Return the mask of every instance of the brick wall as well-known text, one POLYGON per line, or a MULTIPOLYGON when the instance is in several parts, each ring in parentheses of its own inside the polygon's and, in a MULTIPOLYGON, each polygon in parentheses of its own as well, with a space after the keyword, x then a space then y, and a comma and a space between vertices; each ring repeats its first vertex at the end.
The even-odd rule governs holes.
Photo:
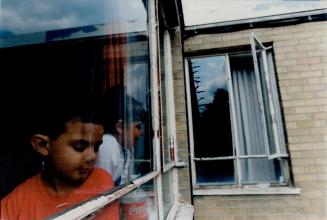
MULTIPOLYGON (((289 26, 270 28, 254 29, 222 34, 203 34, 186 39, 184 43, 184 52, 189 52, 217 48, 225 48, 244 45, 249 45, 250 31, 254 32, 262 42, 272 42, 274 49, 281 103, 284 114, 288 146, 290 154, 295 186, 302 189, 302 193, 298 195, 271 195, 249 196, 194 196, 195 219, 246 220, 252 219, 297 220, 327 220, 327 104, 327 21, 321 22, 312 22, 289 26)), ((180 159, 187 160, 188 154, 186 104, 184 79, 180 45, 173 43, 173 63, 175 96, 178 146, 180 159)), ((182 198, 187 198, 190 189, 188 169, 181 169, 179 173, 179 181, 182 198)))

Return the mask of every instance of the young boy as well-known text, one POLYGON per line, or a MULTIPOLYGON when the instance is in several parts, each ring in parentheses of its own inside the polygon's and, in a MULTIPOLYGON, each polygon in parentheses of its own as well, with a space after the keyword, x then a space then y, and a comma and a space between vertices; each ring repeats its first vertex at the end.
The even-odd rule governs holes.
MULTIPOLYGON (((97 153, 102 142, 103 126, 96 110, 88 103, 84 103, 80 106, 68 101, 58 106, 58 110, 50 112, 52 114, 37 120, 40 124, 31 137, 31 143, 33 147, 43 158, 43 164, 42 171, 38 174, 30 178, 18 186, 11 193, 1 200, 1 210, 0 219, 31 219, 35 220, 40 219, 44 219, 78 203, 86 200, 98 194, 106 191, 112 188, 114 184, 111 176, 105 171, 100 168, 94 168, 97 153)), ((117 203, 113 203, 101 213, 99 217, 106 219, 119 219, 119 209, 117 203)), ((41 112, 39 116, 43 116, 41 112)))
POLYGON ((134 174, 133 166, 134 164, 134 149, 138 140, 143 134, 142 127, 145 111, 142 104, 132 97, 126 94, 126 88, 117 86, 110 89, 107 94, 107 103, 111 106, 107 106, 107 120, 106 129, 103 138, 103 142, 99 150, 98 159, 95 165, 104 169, 112 175, 116 186, 121 185, 126 183, 131 180, 131 174, 134 174))

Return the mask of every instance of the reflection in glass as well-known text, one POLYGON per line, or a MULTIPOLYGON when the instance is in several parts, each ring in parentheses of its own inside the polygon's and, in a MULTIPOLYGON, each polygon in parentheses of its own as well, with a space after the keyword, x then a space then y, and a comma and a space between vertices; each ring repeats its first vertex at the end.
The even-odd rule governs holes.
POLYGON ((195 147, 195 157, 208 157, 229 156, 233 155, 233 151, 231 131, 229 96, 227 85, 227 79, 225 57, 223 56, 214 56, 212 57, 197 58, 191 59, 189 63, 191 72, 190 77, 193 83, 191 86, 191 92, 193 109, 193 124, 195 147))
MULTIPOLYGON (((133 220, 131 219, 140 220, 158 220, 157 199, 154 189, 153 181, 149 181, 140 187, 136 188, 119 199, 119 219, 126 220, 133 220)), ((117 219, 115 218, 110 218, 109 211, 111 211, 107 209, 112 209, 112 204, 110 204, 104 208, 93 213, 87 219, 117 219)))
POLYGON ((57 30, 71 28, 77 28, 72 32, 66 32, 63 34, 82 34, 88 32, 93 32, 93 37, 99 30, 97 25, 110 24, 115 26, 114 31, 123 30, 124 33, 130 32, 141 31, 146 31, 146 10, 142 0, 98 0, 91 3, 87 0, 71 1, 58 0, 54 1, 48 1, 28 0, 23 1, 17 0, 1 0, 0 27, 0 37, 6 37, 37 32, 57 30))
POLYGON ((234 161, 232 160, 215 160, 213 161, 196 161, 196 173, 197 175, 196 180, 197 184, 201 185, 202 184, 234 184, 235 182, 234 169, 234 161))
POLYGON ((24 1, 6 1, 1 1, 0 38, 0 56, 1 62, 0 97, 1 105, 0 114, 4 116, 0 124, 2 141, 0 145, 0 198, 6 196, 17 186, 25 180, 42 171, 42 158, 30 147, 30 137, 36 125, 43 122, 42 117, 46 116, 53 117, 57 115, 59 111, 65 111, 66 106, 63 100, 69 100, 68 103, 77 103, 82 106, 78 111, 92 106, 84 102, 88 99, 101 101, 96 111, 100 111, 105 134, 99 152, 95 151, 98 156, 98 162, 96 166, 104 168, 115 180, 115 185, 125 184, 132 180, 152 171, 152 140, 150 117, 149 111, 150 107, 148 67, 148 42, 146 1, 134 0, 118 1, 114 0, 98 1, 91 4, 86 1, 49 1, 43 2, 30 0, 24 1), (100 163, 113 162, 116 170, 113 171, 100 163), (108 147, 113 142, 117 143, 114 150, 108 147), (117 171, 117 167, 122 165, 123 169, 117 171), (114 160, 110 159, 114 154, 114 160))
POLYGON ((280 161, 278 159, 270 160, 269 160, 265 158, 253 158, 251 159, 241 159, 242 184, 243 183, 247 184, 256 183, 284 183, 285 181, 283 174, 282 174, 280 161))
POLYGON ((155 220, 158 219, 158 212, 156 203, 157 199, 152 180, 141 187, 135 189, 131 192, 127 194, 120 199, 120 218, 128 220, 129 219, 155 220))
POLYGON ((163 196, 164 214, 164 218, 166 218, 169 212, 173 205, 174 201, 174 196, 175 198, 173 187, 173 171, 171 170, 162 175, 162 186, 163 196))
POLYGON ((105 105, 105 129, 102 143, 99 150, 96 166, 103 168, 108 171, 112 175, 116 185, 120 185, 125 184, 145 173, 136 172, 135 165, 142 166, 149 165, 151 164, 139 163, 136 164, 135 155, 136 148, 144 146, 144 144, 146 139, 139 140, 144 135, 145 125, 147 125, 145 105, 126 93, 128 92, 124 87, 118 86, 115 86, 106 91, 104 107, 105 105), (136 144, 140 142, 140 146, 136 144))

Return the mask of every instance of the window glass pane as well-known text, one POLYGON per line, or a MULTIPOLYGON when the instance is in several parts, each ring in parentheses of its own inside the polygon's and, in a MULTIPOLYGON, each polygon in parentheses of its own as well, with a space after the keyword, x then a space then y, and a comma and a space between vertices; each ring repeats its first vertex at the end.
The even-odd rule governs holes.
POLYGON ((264 135, 265 135, 262 128, 262 121, 260 108, 259 103, 259 97, 257 89, 257 82, 254 71, 252 57, 248 55, 243 55, 241 56, 231 56, 230 61, 232 80, 233 92, 234 96, 236 117, 235 118, 237 126, 237 131, 239 143, 238 147, 240 155, 255 155, 266 154, 264 135))
POLYGON ((259 72, 260 82, 262 94, 263 103, 265 116, 265 119, 267 134, 268 141, 269 151, 270 154, 275 154, 276 152, 276 145, 274 137, 274 133, 272 125, 273 121, 272 120, 271 113, 271 109, 272 107, 270 102, 269 102, 267 82, 266 79, 264 68, 263 58, 262 51, 258 51, 257 53, 259 72))
POLYGON ((62 1, 64 0, 49 1, 25 0, 27 1, 11 0, 1 0, 0 27, 0 45, 9 45, 26 44, 36 42, 59 40, 70 38, 77 38, 91 36, 96 36, 109 34, 130 33, 142 31, 146 31, 147 14, 143 3, 147 1, 135 0, 99 0, 91 3, 85 0, 77 1, 62 1))
POLYGON ((149 219, 154 220, 158 219, 157 200, 156 194, 154 190, 154 185, 152 180, 144 185, 136 189, 124 196, 120 200, 120 210, 121 216, 120 214, 121 219, 140 219, 145 220, 149 219))
MULTIPOLYGON (((111 203, 103 208, 89 215, 87 219, 122 219, 127 220, 131 219, 144 220, 154 220, 158 219, 157 201, 156 194, 154 188, 153 181, 149 181, 149 182, 135 189, 122 197, 118 201, 111 203)), ((91 201, 82 206, 82 208, 85 206, 95 206, 98 204, 95 199, 95 201, 91 201)), ((75 211, 78 212, 78 207, 75 211)), ((70 216, 67 212, 66 215, 70 216)))
POLYGON ((190 93, 192 102, 194 149, 194 156, 196 175, 196 182, 198 185, 223 184, 235 184, 238 179, 244 184, 265 183, 274 183, 287 184, 288 180, 287 162, 281 164, 280 160, 269 160, 265 158, 268 154, 268 144, 276 149, 276 137, 274 133, 277 127, 273 127, 271 111, 277 109, 278 102, 270 96, 274 95, 278 96, 277 92, 268 95, 268 91, 272 89, 276 90, 276 82, 270 82, 269 89, 266 82, 261 51, 261 49, 256 48, 260 56, 258 62, 259 70, 259 74, 256 76, 252 55, 248 52, 228 55, 230 67, 231 80, 227 86, 226 67, 225 72, 221 72, 218 64, 225 63, 226 56, 212 56, 197 58, 191 58, 188 63, 190 72, 190 93), (231 118, 233 119, 233 133, 235 138, 232 142, 231 130, 225 128, 230 128, 230 122, 231 118), (238 173, 235 164, 240 159, 240 169, 238 173), (227 99, 221 99, 222 90, 226 95, 227 99), (218 84, 215 79, 221 79, 225 83, 218 84), (257 157, 245 159, 241 156, 250 156, 252 155, 257 157), (229 160, 233 157, 222 157, 235 155, 236 160, 229 160), (229 113, 229 107, 233 113, 233 118, 229 113), (229 101, 229 95, 232 95, 232 102, 229 101), (218 102, 222 100, 227 100, 222 104, 218 102), (228 145, 226 145, 226 138, 230 141, 228 145), (271 103, 277 104, 273 109, 271 103), (236 148, 233 153, 233 142, 236 148), (231 146, 229 148, 224 148, 224 146, 231 146), (211 157, 210 161, 207 159, 211 157))
POLYGON ((225 57, 223 56, 215 56, 211 57, 207 57, 190 59, 189 63, 192 105, 194 138, 195 145, 194 149, 195 153, 195 157, 208 157, 229 156, 233 155, 233 151, 231 131, 230 113, 229 104, 229 94, 227 86, 227 81, 225 57))
POLYGON ((162 175, 162 186, 163 196, 164 214, 165 219, 167 215, 172 207, 175 198, 174 194, 173 183, 173 171, 171 170, 162 175))
POLYGON ((89 179, 96 170, 102 167, 112 180, 102 183, 105 178, 93 182, 106 185, 101 191, 93 191, 85 197, 76 199, 75 203, 128 182, 153 170, 152 151, 152 130, 151 125, 149 80, 147 16, 146 1, 137 0, 115 1, 108 0, 90 4, 83 1, 77 2, 62 2, 65 6, 59 6, 60 1, 45 2, 33 1, 4 1, 1 4, 0 46, 1 71, 0 82, 0 99, 1 105, 0 114, 4 116, 0 124, 1 132, 0 155, 0 198, 4 197, 25 180, 42 172, 41 184, 54 179, 77 190, 89 179), (57 143, 67 132, 70 139, 65 139, 68 149, 56 150, 56 146, 66 146, 57 143), (17 26, 16 20, 22 22, 22 26, 17 26), (70 18, 75 22, 62 22, 70 18), (32 41, 41 36, 42 40, 32 41), (52 178, 44 180, 43 176, 52 178))
POLYGON ((270 155, 274 155, 274 153, 277 157, 281 153, 286 154, 285 143, 283 135, 284 135, 279 103, 278 99, 279 97, 278 95, 276 82, 274 74, 273 62, 271 52, 266 49, 252 32, 251 39, 251 45, 257 78, 259 78, 259 82, 262 100, 263 104, 264 122, 264 127, 266 135, 266 145, 270 155))
POLYGON ((234 184, 235 182, 234 169, 234 161, 232 160, 218 160, 216 161, 197 161, 195 162, 196 170, 196 180, 197 184, 201 185, 201 184, 205 185, 212 184, 234 184))
POLYGON ((278 159, 270 160, 269 160, 265 158, 252 158, 250 159, 241 159, 241 161, 242 183, 246 184, 257 183, 284 183, 285 179, 282 173, 280 161, 278 159))
MULTIPOLYGON (((278 132, 278 139, 280 146, 280 153, 285 154, 287 154, 286 145, 285 140, 284 127, 280 103, 279 98, 278 86, 277 83, 275 69, 273 56, 273 52, 271 51, 267 51, 267 54, 268 68, 270 76, 272 92, 275 112, 276 123, 278 132)), ((274 154, 274 149, 271 149, 271 153, 269 154, 274 154)))

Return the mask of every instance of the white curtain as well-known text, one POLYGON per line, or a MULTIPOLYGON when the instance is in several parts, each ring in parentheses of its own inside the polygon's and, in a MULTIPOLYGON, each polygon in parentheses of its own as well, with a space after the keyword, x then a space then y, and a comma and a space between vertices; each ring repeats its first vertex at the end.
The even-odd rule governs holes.
MULTIPOLYGON (((240 155, 261 155, 266 154, 264 136, 264 130, 262 124, 262 120, 260 111, 256 80, 255 75, 253 70, 243 69, 234 69, 232 72, 232 80, 235 105, 237 131, 239 143, 238 147, 240 155)), ((274 165, 273 161, 265 158, 259 158, 255 159, 251 158, 252 159, 241 159, 241 163, 242 181, 247 183, 256 182, 271 182, 276 179, 274 165)))

